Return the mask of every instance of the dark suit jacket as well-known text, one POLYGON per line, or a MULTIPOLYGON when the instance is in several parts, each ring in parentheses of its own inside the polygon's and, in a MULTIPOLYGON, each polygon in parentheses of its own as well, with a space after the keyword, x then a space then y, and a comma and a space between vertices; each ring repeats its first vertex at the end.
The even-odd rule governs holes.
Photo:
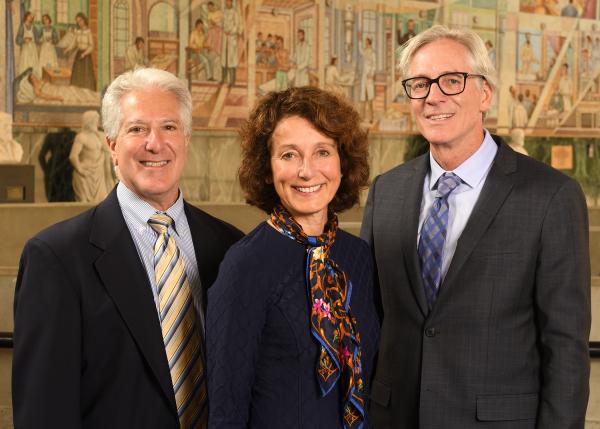
POLYGON ((421 278, 417 250, 417 235, 424 177, 429 170, 429 154, 406 163, 377 178, 370 191, 361 234, 371 245, 376 261, 383 313, 382 337, 372 390, 371 411, 376 428, 430 429, 509 428, 567 429, 583 427, 588 396, 590 307, 590 278, 587 211, 584 196, 575 181, 543 164, 513 151, 498 139, 499 149, 483 189, 458 243, 455 253, 433 309, 428 311, 421 278))
MULTIPOLYGON (((175 402, 159 321, 149 281, 121 212, 115 190, 100 205, 76 217, 44 230, 26 244, 20 264, 15 297, 15 318, 13 372, 13 395, 15 429, 49 427, 74 428, 179 428, 175 402)), ((185 210, 192 236, 204 295, 216 277, 219 264, 229 246, 243 235, 238 230, 186 203, 185 210)))

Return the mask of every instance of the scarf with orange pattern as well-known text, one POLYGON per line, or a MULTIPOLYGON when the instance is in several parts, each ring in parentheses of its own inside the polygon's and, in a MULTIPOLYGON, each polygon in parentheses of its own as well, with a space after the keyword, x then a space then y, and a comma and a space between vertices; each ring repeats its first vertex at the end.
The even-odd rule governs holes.
POLYGON ((271 222, 279 232, 303 245, 307 251, 306 278, 311 309, 310 322, 312 335, 320 345, 320 353, 316 366, 317 379, 323 396, 327 395, 333 389, 341 375, 343 380, 343 429, 361 429, 365 420, 364 407, 364 388, 362 376, 360 337, 356 328, 357 324, 350 312, 350 305, 352 286, 345 273, 329 256, 331 248, 334 242, 338 226, 337 216, 331 212, 322 235, 314 237, 306 235, 302 228, 282 205, 277 205, 269 217, 271 222))

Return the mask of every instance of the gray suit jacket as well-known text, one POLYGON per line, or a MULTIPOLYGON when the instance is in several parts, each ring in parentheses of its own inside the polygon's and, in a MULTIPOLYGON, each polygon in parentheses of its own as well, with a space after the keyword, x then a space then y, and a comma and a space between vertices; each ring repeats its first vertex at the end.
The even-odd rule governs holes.
POLYGON ((375 257, 383 316, 380 350, 372 387, 371 412, 375 427, 413 429, 523 428, 556 429, 583 428, 588 396, 589 361, 588 342, 590 323, 590 279, 587 208, 581 189, 575 181, 543 164, 513 151, 498 138, 499 149, 481 194, 462 234, 433 309, 428 310, 422 283, 417 252, 417 233, 424 177, 430 169, 428 154, 399 166, 376 179, 370 191, 360 235, 370 244, 375 257))

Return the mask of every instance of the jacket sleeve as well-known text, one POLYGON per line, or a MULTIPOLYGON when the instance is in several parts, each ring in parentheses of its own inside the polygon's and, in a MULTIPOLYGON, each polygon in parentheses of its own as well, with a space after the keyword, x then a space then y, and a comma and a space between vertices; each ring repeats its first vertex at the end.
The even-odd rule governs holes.
POLYGON ((547 209, 541 232, 541 240, 536 272, 535 299, 542 367, 541 378, 542 382, 537 424, 538 429, 573 429, 583 428, 589 393, 589 381, 590 367, 588 345, 591 320, 590 297, 590 280, 588 220, 586 202, 579 185, 574 180, 568 180, 555 194, 547 209))
POLYGON ((266 319, 267 303, 258 280, 252 277, 252 269, 246 268, 250 264, 243 262, 246 258, 237 248, 235 252, 230 252, 221 265, 218 277, 208 293, 206 335, 207 363, 209 402, 209 428, 220 429, 247 428, 250 416, 251 396, 262 331, 266 319))
POLYGON ((14 307, 14 343, 12 385, 14 424, 16 429, 44 427, 59 423, 62 428, 81 428, 80 409, 81 335, 79 298, 67 274, 63 263, 46 243, 34 238, 26 245, 21 258, 17 280, 14 307))
POLYGON ((376 257, 375 259, 373 228, 374 204, 377 183, 380 176, 377 176, 374 180, 369 191, 368 197, 364 211, 361 227, 360 236, 369 246, 374 266, 373 267, 373 299, 380 324, 383 324, 383 307, 379 283, 378 271, 376 257))

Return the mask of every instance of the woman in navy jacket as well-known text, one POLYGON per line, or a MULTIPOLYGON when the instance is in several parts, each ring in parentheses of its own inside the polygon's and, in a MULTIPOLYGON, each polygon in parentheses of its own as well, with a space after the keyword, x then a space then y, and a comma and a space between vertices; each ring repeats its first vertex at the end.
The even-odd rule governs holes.
POLYGON ((240 180, 248 202, 264 210, 270 216, 230 250, 221 265, 217 280, 209 291, 206 327, 210 428, 368 428, 367 403, 369 384, 379 333, 379 325, 373 295, 373 265, 369 249, 365 242, 338 228, 337 213, 358 203, 360 190, 368 181, 368 144, 366 131, 361 130, 359 116, 349 104, 334 94, 314 88, 302 87, 267 95, 257 106, 241 132, 243 153, 240 180))

